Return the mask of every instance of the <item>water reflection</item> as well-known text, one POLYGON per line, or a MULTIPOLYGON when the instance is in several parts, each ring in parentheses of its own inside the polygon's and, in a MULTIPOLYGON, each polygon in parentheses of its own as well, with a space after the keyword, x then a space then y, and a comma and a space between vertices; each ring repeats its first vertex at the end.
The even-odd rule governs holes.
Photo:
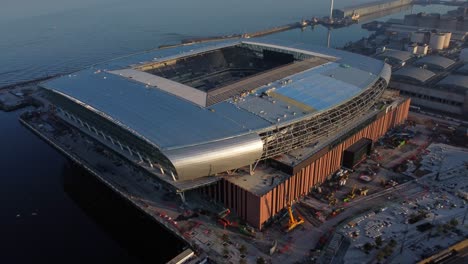
POLYGON ((157 224, 125 200, 116 194, 106 186, 84 170, 76 165, 68 163, 63 169, 63 186, 65 191, 69 196, 88 216, 94 220, 97 225, 123 248, 127 250, 130 256, 142 263, 164 263, 168 261, 179 253, 185 248, 186 244, 157 224))

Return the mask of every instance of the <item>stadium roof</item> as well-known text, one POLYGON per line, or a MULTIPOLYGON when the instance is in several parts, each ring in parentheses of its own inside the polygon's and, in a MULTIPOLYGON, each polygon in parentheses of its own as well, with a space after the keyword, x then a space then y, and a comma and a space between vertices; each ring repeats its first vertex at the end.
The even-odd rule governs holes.
POLYGON ((403 62, 408 60, 413 57, 411 53, 407 51, 395 50, 386 50, 386 51, 379 55, 377 56, 380 58, 390 58, 403 62))
MULTIPOLYGON (((350 100, 377 81, 380 76, 389 81, 390 74, 381 61, 355 54, 326 48, 288 42, 257 40, 233 40, 180 46, 172 48, 154 50, 123 57, 99 64, 87 69, 42 83, 42 87, 63 95, 151 142, 161 149, 174 149, 202 144, 263 131, 281 123, 294 122, 311 114, 323 111, 350 100), (205 107, 163 90, 160 83, 171 87, 181 88, 180 84, 163 78, 156 78, 156 84, 133 79, 133 70, 145 64, 156 61, 161 61, 240 44, 257 45, 324 58, 330 61, 279 80, 261 85, 252 92, 240 98, 233 98, 205 107)), ((149 76, 138 76, 144 79, 149 76)))
POLYGON ((453 88, 458 89, 462 91, 467 91, 468 89, 468 76, 458 75, 450 75, 438 82, 438 86, 444 87, 447 88, 453 88))
POLYGON ((424 83, 425 82, 431 78, 436 75, 436 74, 431 71, 425 69, 409 66, 401 68, 392 74, 393 77, 408 79, 416 81, 420 83, 424 83))
POLYGON ((418 66, 427 65, 431 68, 444 70, 455 64, 455 61, 452 60, 441 56, 435 55, 430 55, 422 58, 417 61, 413 64, 418 66))

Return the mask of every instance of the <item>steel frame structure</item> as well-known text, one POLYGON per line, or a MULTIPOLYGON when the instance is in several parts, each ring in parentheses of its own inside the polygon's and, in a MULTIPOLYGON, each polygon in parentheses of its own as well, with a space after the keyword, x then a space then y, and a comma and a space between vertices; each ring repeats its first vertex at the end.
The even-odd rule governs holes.
POLYGON ((319 114, 292 124, 282 126, 260 134, 264 144, 263 154, 260 160, 268 159, 295 149, 305 147, 315 142, 322 137, 334 134, 341 128, 353 122, 372 107, 380 97, 387 86, 386 80, 381 77, 369 88, 359 95, 338 106, 325 111, 319 114))

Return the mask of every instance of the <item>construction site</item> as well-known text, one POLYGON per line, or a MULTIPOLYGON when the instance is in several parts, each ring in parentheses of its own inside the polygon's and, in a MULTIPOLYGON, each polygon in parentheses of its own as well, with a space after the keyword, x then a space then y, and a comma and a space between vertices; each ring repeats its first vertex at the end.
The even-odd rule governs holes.
MULTIPOLYGON (((416 115, 410 116, 414 123, 408 128, 416 135, 407 142, 413 146, 413 150, 409 151, 400 146, 404 155, 400 161, 389 158, 387 163, 384 159, 377 159, 386 163, 401 175, 407 176, 406 182, 395 180, 395 186, 388 181, 381 179, 384 188, 398 188, 402 185, 409 189, 411 182, 418 184, 413 186, 411 191, 400 192, 398 197, 389 196, 389 201, 350 219, 338 226, 336 235, 341 245, 332 249, 335 254, 341 251, 342 257, 351 263, 372 260, 393 263, 415 263, 421 260, 427 259, 460 242, 466 244, 466 237, 468 230, 466 223, 467 210, 466 203, 467 199, 466 192, 468 188, 466 178, 468 174, 468 149, 445 144, 448 138, 457 137, 453 132, 442 132, 434 130, 435 122, 430 118, 416 115)), ((441 259, 441 263, 460 263, 466 261, 466 245, 449 254, 445 253, 441 259)), ((394 155, 396 151, 391 147, 375 150, 380 153, 389 151, 394 155)))
POLYGON ((341 51, 319 48, 312 50, 296 44, 292 46, 272 42, 224 41, 157 50, 104 63, 82 71, 63 76, 41 83, 41 89, 33 95, 37 110, 23 113, 20 122, 98 179, 117 194, 186 242, 188 247, 173 263, 208 261, 219 263, 251 263, 262 261, 275 263, 304 262, 328 263, 347 254, 344 245, 351 244, 339 227, 357 215, 383 208, 389 203, 400 202, 402 192, 411 197, 426 189, 408 171, 413 156, 419 156, 434 139, 434 130, 414 130, 414 121, 407 122, 410 99, 400 97, 397 91, 385 91, 390 75, 389 66, 381 61, 341 51))

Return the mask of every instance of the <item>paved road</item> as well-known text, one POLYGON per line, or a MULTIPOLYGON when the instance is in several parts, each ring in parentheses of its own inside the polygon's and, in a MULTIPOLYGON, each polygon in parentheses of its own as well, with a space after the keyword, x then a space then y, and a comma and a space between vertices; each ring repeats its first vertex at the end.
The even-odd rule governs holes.
POLYGON ((303 229, 299 228, 291 233, 292 240, 294 243, 289 244, 287 253, 277 254, 273 259, 273 263, 287 263, 302 260, 305 258, 304 252, 308 252, 315 247, 320 237, 325 233, 342 223, 347 223, 349 218, 353 218, 367 211, 379 208, 390 202, 399 202, 422 193, 426 191, 423 186, 413 180, 404 184, 399 185, 394 188, 387 189, 378 193, 364 197, 360 197, 347 204, 346 210, 337 216, 327 221, 318 227, 316 227, 307 222, 304 225, 303 229), (405 192, 404 196, 400 195, 405 192))

